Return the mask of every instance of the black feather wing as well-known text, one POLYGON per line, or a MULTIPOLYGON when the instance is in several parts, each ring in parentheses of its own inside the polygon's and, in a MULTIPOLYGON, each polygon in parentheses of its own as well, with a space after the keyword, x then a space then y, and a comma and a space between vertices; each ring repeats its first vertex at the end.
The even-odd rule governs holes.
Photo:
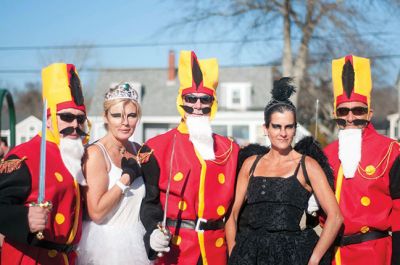
POLYGON ((306 136, 308 137, 305 137, 296 144, 294 148, 296 151, 300 153, 311 157, 317 161, 323 170, 332 189, 333 189, 334 177, 333 171, 330 165, 329 164, 328 160, 321 147, 318 141, 316 140, 311 136, 306 136))
POLYGON ((240 149, 238 156, 237 172, 239 172, 241 167, 242 167, 243 162, 249 157, 255 155, 266 154, 269 150, 270 149, 266 147, 258 144, 250 144, 240 149))

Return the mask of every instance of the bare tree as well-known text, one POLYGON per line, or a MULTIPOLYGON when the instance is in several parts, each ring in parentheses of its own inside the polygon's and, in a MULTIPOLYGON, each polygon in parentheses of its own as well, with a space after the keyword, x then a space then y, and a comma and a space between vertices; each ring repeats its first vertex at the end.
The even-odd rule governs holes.
POLYGON ((394 113, 398 111, 397 102, 398 98, 397 97, 397 91, 391 87, 383 87, 380 89, 374 89, 372 92, 372 97, 371 106, 374 111, 373 120, 374 125, 381 127, 388 127, 386 126, 378 126, 382 124, 388 125, 387 115, 394 113))
POLYGON ((84 87, 83 91, 85 99, 85 103, 88 108, 91 104, 91 100, 95 92, 97 76, 95 72, 89 72, 90 68, 94 68, 94 65, 98 67, 100 65, 97 61, 98 56, 97 55, 91 44, 76 44, 77 47, 82 46, 79 48, 61 48, 51 52, 45 51, 39 51, 38 55, 40 63, 43 67, 52 63, 59 62, 71 63, 74 64, 79 74, 82 81, 83 74, 85 74, 86 79, 84 80, 87 82, 82 82, 82 85, 84 87))
MULTIPOLYGON (((330 80, 330 69, 326 68, 332 58, 343 57, 347 52, 370 58, 383 56, 381 46, 389 33, 385 32, 385 18, 392 18, 397 16, 382 16, 382 20, 378 20, 377 11, 395 15, 400 9, 400 0, 363 1, 325 0, 308 0, 304 1, 288 0, 220 0, 216 1, 176 0, 181 3, 182 19, 167 26, 167 29, 174 31, 183 27, 197 33, 199 29, 212 28, 216 36, 233 36, 232 32, 241 36, 243 46, 253 40, 264 40, 266 45, 262 47, 267 50, 271 44, 276 46, 276 41, 281 40, 281 54, 282 76, 293 76, 299 91, 293 100, 304 113, 303 121, 309 121, 314 112, 311 106, 317 97, 321 99, 321 92, 329 96, 328 87, 330 80), (218 30, 218 25, 223 25, 222 29, 218 30)), ((324 118, 330 118, 331 104, 321 104, 321 110, 324 118)))
MULTIPOLYGON (((16 89, 8 90, 11 91, 15 109, 16 117, 16 121, 18 122, 22 120, 31 115, 41 119, 42 113, 42 105, 41 84, 38 82, 30 82, 25 84, 25 88, 21 89, 16 89)), ((0 114, 1 123, 2 129, 9 129, 9 109, 7 104, 4 104, 0 114)))
MULTIPOLYGON (((318 60, 333 58, 345 50, 364 53, 365 49, 372 50, 371 43, 364 40, 365 35, 362 30, 368 29, 367 35, 372 34, 379 36, 370 30, 368 21, 380 22, 375 17, 369 19, 368 14, 374 16, 373 10, 384 10, 389 13, 399 9, 400 1, 396 0, 376 1, 355 1, 309 0, 305 1, 285 0, 225 0, 213 1, 179 0, 182 4, 182 13, 186 15, 179 21, 168 26, 173 28, 183 26, 195 26, 195 28, 205 28, 204 22, 209 22, 215 25, 222 21, 227 32, 236 31, 241 31, 244 43, 252 37, 261 36, 268 42, 277 38, 282 38, 283 44, 281 60, 283 76, 293 76, 297 85, 300 89, 304 87, 303 83, 306 71, 311 59, 318 60), (310 50, 314 47, 318 47, 319 52, 310 57, 310 50), (226 28, 229 24, 232 28, 226 28)), ((213 30, 218 30, 214 25, 213 30)))
POLYGON ((91 62, 95 57, 95 53, 92 45, 83 43, 81 44, 76 44, 77 48, 73 48, 61 47, 51 52, 47 51, 43 51, 39 50, 38 53, 39 63, 44 66, 57 62, 63 62, 72 63, 76 66, 78 71, 85 69, 89 63, 93 63, 91 62))
POLYGON ((41 84, 38 82, 30 82, 25 84, 25 88, 16 92, 14 97, 15 102, 16 116, 18 122, 27 117, 32 115, 40 119, 42 115, 42 101, 41 84))

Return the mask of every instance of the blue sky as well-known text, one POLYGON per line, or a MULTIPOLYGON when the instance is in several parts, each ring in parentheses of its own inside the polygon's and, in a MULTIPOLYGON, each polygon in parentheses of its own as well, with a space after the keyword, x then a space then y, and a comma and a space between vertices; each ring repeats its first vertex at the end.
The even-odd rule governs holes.
MULTIPOLYGON (((0 10, 0 87, 12 89, 16 87, 21 89, 26 81, 40 81, 40 69, 55 60, 62 60, 77 64, 73 61, 76 57, 76 50, 1 50, 2 47, 39 46, 93 44, 113 44, 146 43, 206 40, 212 39, 210 33, 213 29, 208 29, 196 35, 178 32, 174 34, 156 34, 164 26, 175 20, 181 15, 177 9, 175 1, 147 0, 142 1, 126 0, 115 0, 111 1, 101 0, 72 0, 68 1, 54 0, 1 0, 0 10), (1 73, 1 70, 39 70, 34 73, 1 73)), ((237 54, 232 43, 216 44, 172 45, 145 47, 115 48, 103 48, 91 50, 85 66, 94 68, 129 67, 166 67, 168 52, 171 48, 177 52, 182 49, 191 49, 195 50, 199 58, 218 57, 220 65, 266 64, 280 57, 280 40, 263 49, 262 43, 254 43, 246 46, 241 54, 237 54)), ((80 72, 84 84, 93 78, 93 73, 80 72)), ((399 37, 397 37, 392 47, 396 47, 400 45, 399 37)), ((392 79, 398 71, 399 65, 394 65, 395 70, 392 79)), ((234 40, 233 36, 221 36, 234 40)), ((215 25, 220 28, 224 25, 215 25)))
MULTIPOLYGON (((95 44, 155 43, 159 42, 194 41, 193 37, 186 33, 179 36, 168 34, 156 35, 162 28, 180 15, 172 1, 147 0, 143 1, 116 0, 110 1, 101 0, 95 1, 78 1, 42 0, 38 1, 18 0, 2 0, 0 4, 0 47, 41 46, 95 44)), ((173 45, 146 47, 120 48, 103 48, 91 50, 90 60, 85 65, 89 67, 167 67, 168 52, 171 48, 177 52, 182 49, 195 49, 199 58, 218 57, 221 65, 264 63, 266 59, 254 54, 235 56, 231 43, 220 45, 214 44, 200 44, 196 45, 173 45)), ((4 50, 0 50, 0 70, 39 70, 53 61, 60 59, 75 63, 67 60, 74 60, 76 51, 72 50, 4 50)), ((40 72, 34 73, 0 73, 0 87, 22 87, 26 81, 40 81, 40 72)), ((79 73, 85 82, 86 73, 79 73)))

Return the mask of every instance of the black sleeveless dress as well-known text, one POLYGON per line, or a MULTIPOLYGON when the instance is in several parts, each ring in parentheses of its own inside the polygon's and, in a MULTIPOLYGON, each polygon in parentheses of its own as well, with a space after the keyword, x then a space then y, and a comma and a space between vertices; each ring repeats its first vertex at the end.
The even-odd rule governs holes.
MULTIPOLYGON (((301 164, 308 183, 308 178, 305 169, 303 156, 293 175, 285 178, 279 177, 255 177, 253 174, 255 168, 262 155, 259 155, 252 166, 250 172, 250 176, 247 193, 247 201, 249 209, 248 223, 249 229, 242 233, 238 234, 235 246, 229 259, 229 264, 234 265, 262 264, 269 265, 306 265, 319 238, 313 229, 309 228, 301 230, 299 224, 302 216, 308 204, 308 200, 311 195, 311 193, 305 189, 297 179, 297 174, 301 164)), ((330 258, 326 254, 319 264, 330 264, 330 258)))

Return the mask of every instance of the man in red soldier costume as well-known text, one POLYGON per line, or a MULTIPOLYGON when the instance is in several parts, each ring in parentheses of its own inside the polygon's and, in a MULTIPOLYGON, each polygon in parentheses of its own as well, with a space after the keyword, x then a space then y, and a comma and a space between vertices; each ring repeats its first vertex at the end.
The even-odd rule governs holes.
POLYGON ((378 134, 370 122, 373 112, 371 108, 371 95, 372 85, 369 59, 349 55, 332 61, 332 76, 334 95, 334 116, 340 130, 338 140, 326 147, 325 151, 335 174, 335 194, 344 218, 343 231, 337 242, 333 264, 340 265, 377 265, 400 264, 400 175, 399 144, 394 140, 378 134))
POLYGON ((74 246, 80 240, 82 209, 78 183, 82 182, 81 159, 84 152, 82 137, 87 136, 83 131, 86 121, 86 113, 80 81, 74 65, 61 63, 57 63, 44 68, 42 72, 43 86, 43 97, 47 102, 47 119, 46 123, 47 129, 45 137, 46 152, 44 201, 49 201, 53 207, 45 207, 37 205, 39 193, 39 171, 42 134, 36 135, 33 139, 14 148, 10 151, 0 165, 0 233, 5 235, 2 253, 2 264, 11 265, 22 264, 26 265, 35 264, 74 264, 76 257, 74 246), (37 237, 38 232, 43 234, 44 238, 37 237))
POLYGON ((182 119, 178 127, 151 139, 144 145, 141 151, 141 157, 151 154, 148 162, 142 162, 142 166, 146 188, 146 196, 142 204, 141 213, 141 218, 147 232, 144 237, 146 249, 150 258, 155 259, 158 251, 164 255, 157 260, 158 264, 227 264, 227 253, 224 226, 225 217, 233 201, 238 147, 231 139, 212 133, 210 120, 215 114, 217 109, 216 90, 218 79, 218 65, 216 59, 198 60, 192 51, 182 51, 180 55, 179 70, 180 87, 177 99, 177 106, 182 119), (166 216, 166 230, 158 224, 163 221, 164 212, 166 216))

